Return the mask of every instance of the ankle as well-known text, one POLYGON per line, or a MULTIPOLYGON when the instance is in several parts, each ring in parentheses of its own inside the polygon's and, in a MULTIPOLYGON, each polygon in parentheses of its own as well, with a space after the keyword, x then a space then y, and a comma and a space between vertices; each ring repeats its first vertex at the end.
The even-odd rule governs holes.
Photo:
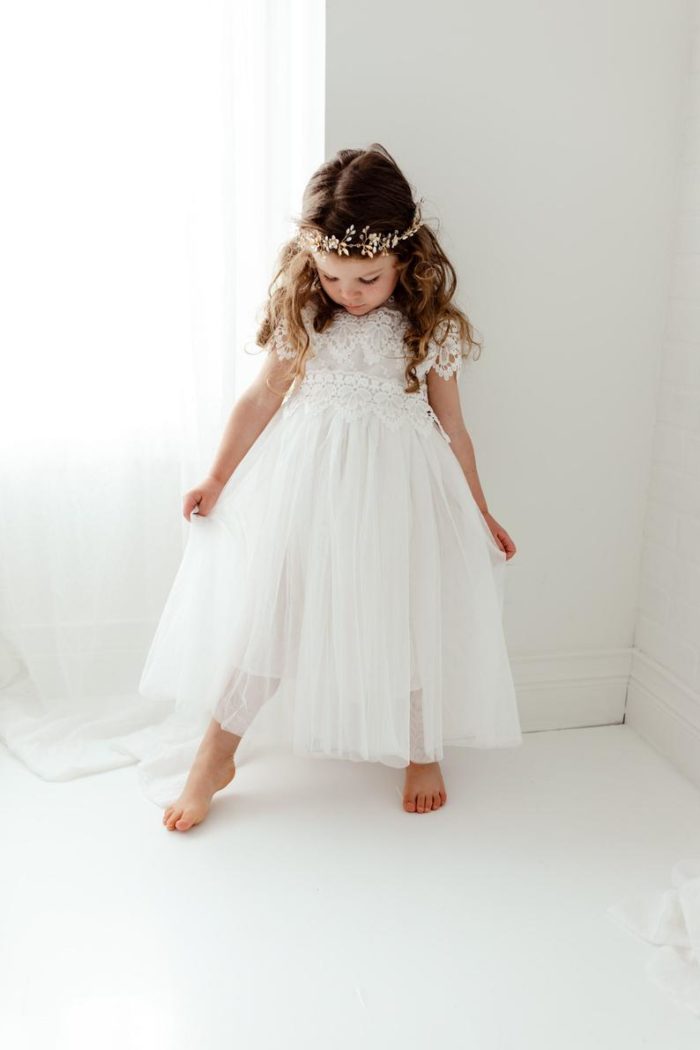
POLYGON ((211 754, 220 759, 232 759, 241 740, 241 736, 229 732, 223 729, 218 722, 212 720, 208 729, 202 742, 207 751, 211 754))
POLYGON ((217 761, 233 761, 239 740, 234 743, 224 742, 214 742, 210 741, 206 743, 203 749, 209 756, 217 761))

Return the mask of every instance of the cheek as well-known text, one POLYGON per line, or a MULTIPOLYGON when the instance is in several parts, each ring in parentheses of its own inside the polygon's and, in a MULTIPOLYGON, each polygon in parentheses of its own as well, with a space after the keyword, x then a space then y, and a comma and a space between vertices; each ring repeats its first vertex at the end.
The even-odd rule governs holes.
POLYGON ((382 274, 373 284, 366 286, 369 292, 376 293, 385 293, 391 286, 393 278, 393 274, 382 274))

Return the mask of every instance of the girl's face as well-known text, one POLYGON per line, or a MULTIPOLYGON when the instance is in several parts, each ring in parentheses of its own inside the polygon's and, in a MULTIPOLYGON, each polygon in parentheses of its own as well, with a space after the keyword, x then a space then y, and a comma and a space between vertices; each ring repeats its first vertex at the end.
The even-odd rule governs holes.
POLYGON ((323 257, 314 258, 320 283, 329 298, 341 305, 351 314, 365 314, 383 304, 392 293, 398 281, 398 272, 396 266, 397 256, 393 254, 365 257, 340 256, 331 251, 323 257))

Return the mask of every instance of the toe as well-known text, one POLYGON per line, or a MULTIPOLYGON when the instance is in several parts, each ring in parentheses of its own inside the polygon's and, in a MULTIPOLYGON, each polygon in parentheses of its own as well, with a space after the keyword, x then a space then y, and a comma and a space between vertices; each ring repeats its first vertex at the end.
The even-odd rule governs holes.
POLYGON ((183 816, 175 822, 175 827, 179 830, 188 830, 192 825, 192 818, 183 816))
POLYGON ((441 804, 441 799, 439 793, 435 793, 433 796, 433 804, 432 809, 436 809, 440 808, 441 804))
POLYGON ((404 799, 404 809, 408 812, 415 812, 415 800, 412 798, 404 799))
POLYGON ((417 810, 420 814, 425 811, 425 794, 419 794, 417 798, 417 810))

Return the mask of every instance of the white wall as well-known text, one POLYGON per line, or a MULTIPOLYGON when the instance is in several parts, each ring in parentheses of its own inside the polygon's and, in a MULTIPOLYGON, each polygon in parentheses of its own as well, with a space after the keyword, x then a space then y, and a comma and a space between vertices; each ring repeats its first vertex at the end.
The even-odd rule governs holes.
MULTIPOLYGON (((461 386, 465 420, 474 441, 480 475, 491 511, 508 529, 520 550, 509 566, 504 619, 525 729, 622 721, 632 659, 661 350, 665 329, 689 47, 690 9, 684 0, 559 0, 502 2, 389 0, 327 0, 326 156, 341 147, 381 142, 391 151, 441 227, 442 241, 461 278, 456 297, 485 340, 481 359, 467 367, 461 386)), ((677 313, 673 341, 689 338, 677 313)), ((655 486, 664 484, 655 465, 655 486)))
POLYGON ((635 634, 635 653, 628 702, 628 721, 700 785, 700 2, 693 0, 692 58, 688 79, 682 147, 678 206, 673 245, 671 280, 664 335, 647 511, 645 520, 638 616, 635 634))

